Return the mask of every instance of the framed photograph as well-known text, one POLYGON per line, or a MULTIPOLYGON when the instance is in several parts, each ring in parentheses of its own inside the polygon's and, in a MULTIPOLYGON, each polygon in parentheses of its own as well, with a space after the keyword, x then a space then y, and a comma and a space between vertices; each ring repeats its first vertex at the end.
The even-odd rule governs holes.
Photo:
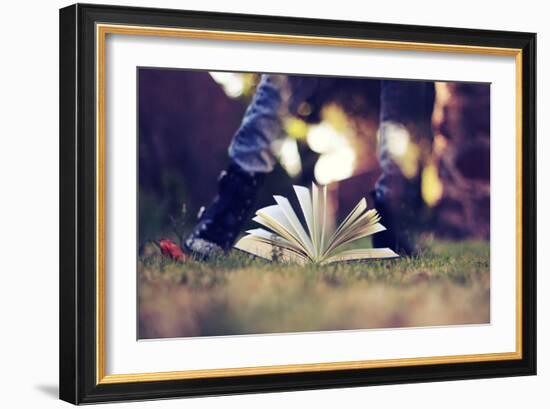
POLYGON ((525 33, 78 4, 60 9, 60 398, 68 402, 85 403, 525 375, 536 374, 536 284, 535 75, 536 34, 525 33))

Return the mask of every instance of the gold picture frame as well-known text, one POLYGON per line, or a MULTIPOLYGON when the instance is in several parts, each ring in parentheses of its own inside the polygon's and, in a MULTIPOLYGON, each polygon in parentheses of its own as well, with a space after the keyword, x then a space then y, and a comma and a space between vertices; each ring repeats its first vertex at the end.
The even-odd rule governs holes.
MULTIPOLYGON (((190 386, 186 381, 218 382, 232 377, 235 382, 245 379, 240 390, 237 383, 225 389, 221 387, 212 393, 229 393, 238 391, 281 390, 294 389, 289 384, 266 388, 262 376, 296 375, 295 389, 300 389, 304 377, 313 374, 324 375, 317 383, 318 388, 335 385, 334 376, 351 371, 360 374, 359 384, 382 382, 374 376, 368 381, 368 371, 404 368, 409 372, 420 366, 445 368, 443 374, 424 379, 452 379, 464 376, 461 370, 471 371, 474 377, 493 371, 495 376, 522 373, 534 373, 534 242, 533 205, 525 206, 534 196, 534 167, 526 166, 525 159, 532 160, 534 153, 530 144, 534 144, 534 90, 534 35, 526 33, 486 32, 454 29, 411 27, 395 35, 390 24, 371 26, 366 23, 355 23, 356 36, 343 37, 344 25, 326 21, 315 21, 315 34, 296 33, 304 21, 299 19, 269 18, 275 28, 263 32, 258 29, 266 20, 259 20, 254 16, 223 15, 213 15, 210 26, 200 26, 209 13, 174 11, 171 23, 166 23, 163 12, 151 9, 75 5, 61 10, 61 78, 74 77, 74 82, 62 80, 61 115, 69 123, 62 127, 61 143, 71 147, 77 146, 80 138, 94 139, 87 146, 94 146, 94 153, 80 160, 89 167, 86 191, 95 191, 94 212, 89 216, 95 229, 93 247, 84 257, 94 254, 93 267, 81 272, 65 263, 61 265, 62 351, 61 398, 74 403, 126 399, 184 396, 209 393, 205 388, 190 386), (105 45, 107 37, 113 35, 170 37, 300 45, 310 45, 492 55, 514 57, 516 69, 516 227, 516 347, 514 352, 341 362, 145 373, 106 374, 105 313, 105 108, 105 45), (79 325, 74 318, 86 310, 88 314, 93 304, 94 316, 86 318, 87 334, 94 333, 93 341, 81 339, 86 335, 73 330, 79 325), (79 130, 78 116, 94 110, 95 119, 87 118, 87 123, 93 123, 95 129, 79 130), (67 297, 68 290, 78 293, 82 285, 93 282, 95 288, 84 296, 67 297), (94 101, 93 106, 79 107, 79 96, 87 101, 94 101), (152 386, 171 381, 170 391, 152 386), (242 19, 257 29, 248 31, 242 28, 242 19), (232 24, 239 20, 239 29, 229 29, 232 24), (147 385, 147 394, 140 392, 140 385, 147 385), (377 38, 368 38, 369 33, 377 30, 377 38), (458 39, 454 44, 448 40, 451 34, 458 39), (64 327, 63 320, 72 321, 64 327), (419 37, 431 39, 420 41, 419 37)), ((62 171, 73 172, 74 186, 61 192, 68 207, 74 207, 76 213, 83 208, 78 198, 76 179, 85 171, 74 169, 75 151, 64 153, 62 145, 62 171)), ((75 240, 76 222, 63 219, 61 228, 62 240, 75 240)), ((64 255, 71 261, 77 257, 78 242, 70 254, 64 255)), ((395 381, 404 374, 395 371, 395 381)), ((351 377, 349 385, 357 380, 351 377)))

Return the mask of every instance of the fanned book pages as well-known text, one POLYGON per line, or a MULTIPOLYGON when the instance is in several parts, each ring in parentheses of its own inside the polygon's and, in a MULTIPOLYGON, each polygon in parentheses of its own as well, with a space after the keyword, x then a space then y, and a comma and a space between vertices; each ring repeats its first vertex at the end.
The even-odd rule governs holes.
POLYGON ((335 262, 368 259, 391 258, 399 256, 389 248, 373 248, 342 250, 345 245, 357 240, 385 230, 384 226, 379 223, 380 217, 375 209, 367 210, 367 201, 363 198, 334 231, 329 231, 327 224, 327 190, 326 185, 320 189, 313 183, 311 191, 304 186, 293 186, 306 224, 304 227, 288 199, 282 196, 274 196, 276 204, 258 210, 253 220, 265 228, 260 228, 248 230, 246 235, 235 244, 235 248, 272 261, 277 260, 303 264, 310 263, 327 264, 335 262))

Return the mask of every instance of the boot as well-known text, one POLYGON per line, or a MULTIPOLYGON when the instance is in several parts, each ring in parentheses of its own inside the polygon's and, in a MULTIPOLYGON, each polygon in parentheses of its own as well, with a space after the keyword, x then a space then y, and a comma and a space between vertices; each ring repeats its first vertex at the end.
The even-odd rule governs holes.
POLYGON ((200 214, 198 222, 191 233, 183 243, 182 248, 185 252, 199 259, 205 259, 216 253, 221 254, 229 251, 235 242, 238 235, 252 210, 257 192, 265 176, 264 173, 248 173, 235 163, 231 163, 226 171, 222 172, 218 180, 218 193, 208 208, 200 214))
POLYGON ((408 232, 400 221, 398 213, 395 208, 391 206, 381 190, 374 190, 371 194, 374 201, 374 206, 381 218, 380 222, 387 229, 373 235, 373 247, 378 248, 383 248, 388 247, 400 255, 405 256, 414 256, 416 252, 415 248, 412 244, 408 232))

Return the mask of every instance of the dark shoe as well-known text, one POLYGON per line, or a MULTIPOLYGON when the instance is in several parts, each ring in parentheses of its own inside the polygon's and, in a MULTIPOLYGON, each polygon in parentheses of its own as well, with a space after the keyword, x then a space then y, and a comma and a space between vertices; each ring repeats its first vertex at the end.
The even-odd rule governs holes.
POLYGON ((381 218, 380 222, 387 229, 373 236, 373 247, 378 248, 383 248, 388 247, 400 255, 408 256, 412 256, 417 252, 411 242, 408 232, 404 228, 399 222, 399 217, 394 209, 385 198, 383 193, 378 190, 374 190, 371 194, 374 200, 374 206, 381 218))
POLYGON ((210 205, 199 216, 199 220, 192 232, 182 245, 184 251, 200 259, 204 259, 216 253, 228 252, 232 247, 254 204, 254 200, 264 178, 266 174, 260 173, 248 173, 232 162, 227 170, 222 172, 218 180, 218 194, 210 205))

